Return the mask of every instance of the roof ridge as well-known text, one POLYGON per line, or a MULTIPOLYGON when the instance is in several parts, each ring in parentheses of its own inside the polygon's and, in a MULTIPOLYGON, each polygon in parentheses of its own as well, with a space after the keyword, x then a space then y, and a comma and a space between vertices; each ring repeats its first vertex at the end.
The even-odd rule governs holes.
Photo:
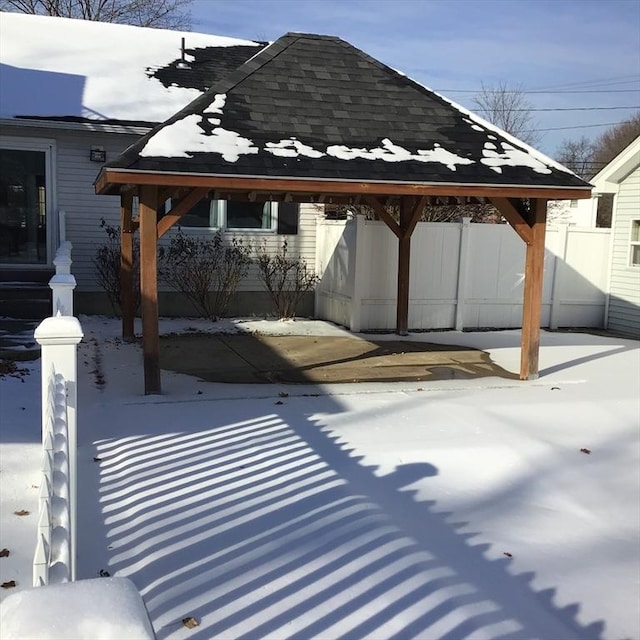
POLYGON ((205 95, 213 91, 214 87, 217 89, 216 93, 225 93, 230 89, 238 84, 263 67, 289 48, 292 44, 300 38, 291 34, 286 34, 269 44, 256 54, 218 82, 211 86, 205 93, 205 95), (290 37, 292 40, 283 46, 282 41, 290 37))

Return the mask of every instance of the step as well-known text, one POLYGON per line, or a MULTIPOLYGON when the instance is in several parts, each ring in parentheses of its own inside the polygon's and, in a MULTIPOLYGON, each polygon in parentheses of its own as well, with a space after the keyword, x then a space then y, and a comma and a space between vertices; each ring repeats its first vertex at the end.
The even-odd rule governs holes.
POLYGON ((4 266, 0 266, 0 284, 17 283, 38 283, 46 285, 56 272, 50 268, 38 268, 34 269, 16 268, 11 268, 4 266))
POLYGON ((47 284, 32 282, 0 282, 0 317, 41 320, 51 315, 52 303, 52 291, 47 284))

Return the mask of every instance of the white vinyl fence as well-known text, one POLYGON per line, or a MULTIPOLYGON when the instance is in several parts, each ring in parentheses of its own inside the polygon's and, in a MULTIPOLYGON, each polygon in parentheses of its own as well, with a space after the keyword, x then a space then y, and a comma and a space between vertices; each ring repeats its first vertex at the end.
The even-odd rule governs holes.
MULTIPOLYGON (((509 225, 473 224, 466 218, 462 223, 418 223, 412 238, 409 313, 409 328, 415 330, 446 329, 513 328, 521 327, 524 272, 525 245, 509 225)), ((316 269, 321 278, 316 291, 316 316, 345 326, 354 331, 396 328, 397 238, 383 222, 367 220, 358 215, 354 220, 342 221, 318 220, 316 269)), ((610 238, 609 229, 590 229, 561 225, 547 229, 542 315, 542 327, 603 327, 610 238)))
POLYGON ((72 287, 69 273, 71 247, 70 243, 62 243, 54 261, 57 271, 50 283, 53 293, 53 316, 45 319, 36 329, 35 338, 41 346, 42 392, 42 431, 43 453, 37 539, 33 565, 33 585, 38 586, 73 581, 75 577, 76 535, 77 365, 77 345, 84 336, 79 322, 73 315, 72 287))

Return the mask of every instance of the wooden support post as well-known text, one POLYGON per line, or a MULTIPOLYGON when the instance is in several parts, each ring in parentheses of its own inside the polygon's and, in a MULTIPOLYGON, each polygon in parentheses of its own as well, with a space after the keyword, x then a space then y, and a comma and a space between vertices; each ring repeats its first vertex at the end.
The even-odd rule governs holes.
POLYGON ((529 380, 538 378, 541 308, 544 268, 546 213, 547 200, 543 199, 536 199, 531 201, 530 224, 532 235, 531 242, 527 244, 526 252, 523 310, 520 379, 529 380))
POLYGON ((132 220, 133 193, 129 189, 121 194, 120 213, 120 282, 121 298, 120 303, 122 315, 122 339, 129 340, 134 340, 134 326, 135 304, 133 272, 134 255, 133 250, 133 240, 134 230, 132 220))
POLYGON ((400 201, 400 231, 398 247, 397 311, 396 316, 396 332, 400 335, 408 335, 408 327, 409 295, 410 283, 410 259, 411 237, 416 225, 422 214, 426 201, 426 197, 422 197, 417 200, 411 197, 403 197, 400 201))
POLYGON ((396 333, 405 337, 408 333, 409 284, 410 286, 410 252, 411 236, 400 238, 398 244, 398 268, 397 291, 396 328, 396 333))
POLYGON ((157 228, 156 224, 157 214, 157 187, 150 185, 142 185, 139 190, 140 208, 139 218, 140 224, 140 281, 143 337, 144 379, 145 395, 161 393, 161 384, 159 360, 158 294, 157 285, 157 228))

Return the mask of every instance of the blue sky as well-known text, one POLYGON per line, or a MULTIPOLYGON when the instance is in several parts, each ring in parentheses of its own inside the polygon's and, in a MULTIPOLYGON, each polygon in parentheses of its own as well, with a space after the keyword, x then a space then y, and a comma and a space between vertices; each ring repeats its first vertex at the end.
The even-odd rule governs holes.
MULTIPOLYGON (((533 109, 591 109, 578 111, 535 111, 533 125, 537 130, 621 122, 640 109, 621 109, 617 107, 640 106, 640 0, 194 0, 192 7, 192 30, 251 39, 274 40, 289 31, 311 32, 339 36, 374 57, 474 111, 473 95, 483 84, 491 85, 501 81, 528 91, 549 91, 544 93, 526 93, 533 109)), ((541 131, 542 139, 536 146, 552 156, 563 139, 596 138, 607 126, 541 131)))

